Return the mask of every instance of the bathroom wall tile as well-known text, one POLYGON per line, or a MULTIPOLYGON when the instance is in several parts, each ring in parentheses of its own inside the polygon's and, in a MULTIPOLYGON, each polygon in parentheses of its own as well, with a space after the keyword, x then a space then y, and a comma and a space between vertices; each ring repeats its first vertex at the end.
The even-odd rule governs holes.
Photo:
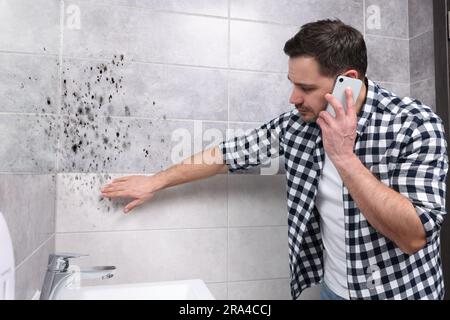
POLYGON ((250 226, 282 226, 287 225, 286 193, 285 176, 281 175, 268 176, 250 175, 230 175, 228 178, 228 203, 229 227, 250 226))
POLYGON ((58 54, 60 28, 59 26, 60 20, 60 1, 56 0, 16 0, 14 1, 2 1, 0 4, 0 30, 3 30, 0 34, 0 50, 11 51, 29 52, 45 54, 58 54))
POLYGON ((409 18, 409 37, 412 38, 425 32, 433 30, 433 0, 409 0, 409 10, 408 14, 409 18))
MULTIPOLYGON (((135 60, 151 62, 173 63, 194 65, 223 67, 227 66, 227 54, 228 22, 224 19, 189 16, 180 14, 162 13, 140 8, 97 6, 79 2, 80 18, 80 29, 74 24, 64 27, 64 55, 75 57, 101 58, 110 59, 114 54, 118 55, 122 54, 130 60, 135 60)), ((67 2, 66 6, 73 3, 67 2)))
POLYGON ((213 296, 216 300, 227 300, 227 283, 225 282, 221 283, 206 283, 207 286, 213 296))
MULTIPOLYGON (((246 170, 237 171, 232 174, 247 174, 267 176, 278 175, 285 175, 285 165, 283 156, 279 156, 263 163, 256 167, 251 167, 246 170)), ((235 137, 239 137, 249 133, 253 130, 259 128, 263 123, 236 123, 230 122, 227 132, 227 140, 231 140, 235 137)))
POLYGON ((434 77, 429 79, 425 80, 414 83, 411 84, 411 97, 415 99, 419 100, 423 103, 429 106, 434 110, 436 110, 436 96, 435 81, 434 77))
POLYGON ((15 273, 16 280, 15 293, 15 300, 28 300, 33 298, 36 292, 41 290, 47 268, 48 260, 49 255, 55 252, 55 237, 51 236, 48 240, 43 243, 41 247, 28 257, 26 261, 16 268, 15 273))
POLYGON ((289 265, 288 250, 287 227, 265 227, 263 228, 229 228, 228 235, 228 242, 229 262, 228 266, 229 274, 228 281, 254 280, 289 277, 289 265))
POLYGON ((50 172, 55 169, 56 139, 58 122, 55 116, 22 115, 0 114, 0 137, 2 137, 2 142, 0 145, 0 172, 36 172, 41 173, 50 172))
POLYGON ((285 42, 298 32, 298 27, 273 25, 269 24, 238 21, 231 21, 231 34, 230 63, 232 68, 263 71, 287 72, 288 57, 284 54, 283 49, 285 42))
POLYGON ((310 0, 283 0, 279 1, 275 0, 231 0, 231 18, 238 18, 267 21, 294 25, 299 27, 305 23, 327 18, 338 18, 362 31, 363 29, 363 2, 356 0, 340 0, 336 1, 328 0, 322 0, 318 1, 310 0))
POLYGON ((410 54, 411 60, 410 64, 411 80, 411 84, 421 80, 432 78, 434 78, 434 38, 433 31, 432 30, 410 40, 410 54))
POLYGON ((184 67, 127 62, 128 57, 115 56, 115 63, 109 60, 97 61, 86 61, 75 59, 65 59, 63 69, 63 106, 61 111, 65 114, 69 113, 74 114, 81 108, 90 108, 94 114, 105 115, 143 117, 158 119, 227 120, 227 71, 184 67))
POLYGON ((396 94, 397 96, 402 97, 409 97, 410 95, 410 87, 409 83, 396 83, 382 82, 378 82, 376 83, 385 89, 390 91, 396 94))
POLYGON ((91 113, 63 118, 61 145, 59 152, 59 170, 64 172, 158 172, 170 163, 170 150, 166 147, 176 144, 171 142, 171 135, 175 129, 180 129, 186 138, 189 138, 192 131, 192 123, 186 122, 155 121, 147 119, 99 117, 91 113))
POLYGON ((23 113, 55 113, 57 109, 56 105, 59 103, 58 82, 58 60, 54 57, 8 54, 0 53, 0 95, 3 99, 0 103, 0 112, 23 113))
POLYGON ((4 215, 10 231, 13 243, 16 265, 18 265, 46 240, 54 233, 55 226, 54 222, 55 218, 55 210, 54 206, 55 198, 55 179, 53 175, 30 175, 8 174, 0 174, 0 210, 4 215))
POLYGON ((228 285, 229 299, 232 300, 292 300, 290 292, 290 279, 274 279, 272 280, 242 281, 243 282, 230 282, 228 285))
POLYGON ((227 227, 227 175, 221 175, 208 179, 166 189, 156 194, 154 198, 145 204, 133 210, 131 214, 125 215, 122 210, 130 200, 126 199, 120 200, 112 200, 101 197, 100 188, 114 179, 125 175, 93 174, 59 174, 57 178, 58 193, 57 202, 57 221, 56 232, 68 232, 131 230, 187 228, 227 227))
MULTIPOLYGON (((89 257, 81 258, 73 262, 82 267, 101 265, 113 265, 117 267, 117 271, 114 277, 108 280, 108 284, 160 281, 167 281, 187 279, 201 279, 207 282, 221 282, 226 281, 226 245, 227 238, 226 229, 193 229, 189 230, 173 230, 118 232, 105 232, 62 234, 57 234, 56 251, 88 253, 89 257)), ((105 281, 88 281, 92 284, 105 284, 105 281)))
POLYGON ((221 16, 225 17, 228 16, 228 0, 222 0, 211 1, 207 0, 192 0, 188 1, 180 0, 148 0, 144 1, 134 0, 84 0, 82 1, 92 4, 99 4, 111 6, 112 5, 120 5, 142 7, 156 10, 160 10, 198 14, 221 16))
POLYGON ((243 72, 230 72, 230 121, 257 122, 266 122, 293 108, 289 103, 289 99, 292 86, 287 78, 287 74, 267 74, 243 72))
POLYGON ((54 175, 42 175, 0 174, 0 210, 5 217, 12 238, 16 265, 20 264, 26 258, 55 232, 55 207, 56 193, 55 189, 56 183, 54 175))
POLYGON ((194 152, 198 152, 212 143, 217 144, 225 134, 225 123, 208 123, 208 122, 156 120, 133 118, 122 118, 102 117, 89 113, 75 116, 63 117, 60 149, 58 155, 60 172, 97 172, 120 173, 156 173, 191 156, 194 152))
POLYGON ((402 40, 386 38, 376 36, 366 35, 366 42, 368 53, 368 76, 375 81, 386 82, 409 83, 410 79, 409 60, 409 40, 402 40))
POLYGON ((378 35, 408 39, 408 14, 407 16, 408 8, 408 0, 398 0, 394 1, 386 0, 365 0, 366 9, 366 34, 378 35), (380 19, 379 24, 371 23, 377 16, 378 12, 380 19))

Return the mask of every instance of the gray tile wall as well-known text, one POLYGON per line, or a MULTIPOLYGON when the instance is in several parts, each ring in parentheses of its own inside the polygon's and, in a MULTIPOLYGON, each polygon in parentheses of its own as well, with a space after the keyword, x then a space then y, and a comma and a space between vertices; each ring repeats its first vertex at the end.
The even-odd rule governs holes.
POLYGON ((36 291, 41 289, 45 268, 47 264, 48 254, 54 250, 55 242, 55 214, 56 192, 55 188, 56 182, 55 175, 49 174, 11 174, 1 173, 0 178, 0 211, 5 217, 12 238, 16 268, 16 299, 27 299, 32 298, 36 291))
MULTIPOLYGON (((286 79, 287 60, 282 51, 283 44, 304 23, 318 19, 338 17, 364 33, 369 51, 369 77, 400 95, 420 94, 426 99, 432 99, 429 88, 433 85, 430 59, 419 59, 425 54, 415 48, 430 44, 429 8, 420 1, 350 0, 285 0, 157 1, 113 0, 45 1, 5 1, 5 10, 1 10, 0 36, 0 92, 6 97, 0 105, 0 132, 6 141, 0 145, 0 172, 56 174, 56 250, 89 253, 90 257, 79 260, 80 265, 114 264, 119 267, 118 276, 109 283, 167 280, 198 277, 204 279, 218 299, 290 299, 284 176, 241 175, 219 176, 209 180, 172 188, 161 193, 151 202, 127 216, 120 212, 126 201, 108 201, 100 197, 99 188, 114 177, 132 174, 152 174, 173 164, 173 149, 183 137, 191 137, 183 156, 219 142, 227 129, 256 127, 292 107, 288 103, 290 85, 286 79), (175 128, 182 136, 173 137, 175 128)), ((42 258, 35 251, 22 254, 25 259, 19 270, 21 275, 42 258)), ((38 244, 39 252, 53 249, 51 235, 38 244)), ((318 298, 317 287, 303 294, 302 299, 318 298)), ((21 280, 21 296, 28 296, 27 281, 21 280)))
POLYGON ((411 97, 419 100, 436 110, 436 103, 434 63, 434 46, 433 23, 433 7, 432 0, 409 0, 409 24, 410 46, 411 97))
POLYGON ((0 211, 4 214, 11 233, 14 249, 16 269, 16 299, 31 299, 41 287, 49 253, 53 252, 55 247, 56 153, 58 124, 57 109, 60 100, 59 87, 60 9, 60 0, 15 1, 7 0, 0 3, 0 94, 2 98, 0 102, 0 211))

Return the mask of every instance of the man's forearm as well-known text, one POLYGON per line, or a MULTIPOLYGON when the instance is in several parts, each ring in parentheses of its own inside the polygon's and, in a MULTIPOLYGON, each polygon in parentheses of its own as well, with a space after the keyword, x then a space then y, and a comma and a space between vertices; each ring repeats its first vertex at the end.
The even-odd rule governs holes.
POLYGON ((415 209, 410 200, 391 188, 381 182, 365 167, 356 155, 343 163, 337 163, 335 166, 348 190, 359 209, 373 227, 379 232, 394 242, 404 252, 410 254, 414 253, 422 248, 426 244, 425 235, 425 231, 421 221, 417 214, 415 209))
POLYGON ((158 179, 159 190, 173 186, 213 176, 219 173, 227 173, 227 166, 224 162, 221 150, 217 147, 200 152, 194 155, 180 163, 160 172, 154 177, 158 179))

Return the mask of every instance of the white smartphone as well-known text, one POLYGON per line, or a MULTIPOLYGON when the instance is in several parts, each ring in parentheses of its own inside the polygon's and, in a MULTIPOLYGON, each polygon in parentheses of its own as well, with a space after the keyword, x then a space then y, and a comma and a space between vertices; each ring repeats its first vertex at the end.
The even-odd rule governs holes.
MULTIPOLYGON (((349 87, 352 89, 353 94, 353 98, 355 102, 358 98, 363 84, 361 80, 344 76, 338 76, 335 83, 332 95, 341 103, 346 113, 347 108, 347 104, 346 100, 345 89, 349 87)), ((329 103, 326 109, 331 115, 335 117, 335 112, 333 107, 329 103)))

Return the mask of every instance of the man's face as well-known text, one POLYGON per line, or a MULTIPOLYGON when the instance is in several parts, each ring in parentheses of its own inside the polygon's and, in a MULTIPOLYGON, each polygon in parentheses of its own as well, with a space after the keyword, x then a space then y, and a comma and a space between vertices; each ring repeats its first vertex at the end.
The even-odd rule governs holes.
POLYGON ((326 93, 331 93, 333 89, 335 79, 331 77, 326 77, 320 74, 319 69, 319 64, 314 58, 301 56, 303 57, 289 58, 289 67, 288 78, 293 84, 292 93, 289 100, 291 104, 294 104, 304 122, 315 122, 320 112, 326 109, 327 103, 324 97, 326 93))

